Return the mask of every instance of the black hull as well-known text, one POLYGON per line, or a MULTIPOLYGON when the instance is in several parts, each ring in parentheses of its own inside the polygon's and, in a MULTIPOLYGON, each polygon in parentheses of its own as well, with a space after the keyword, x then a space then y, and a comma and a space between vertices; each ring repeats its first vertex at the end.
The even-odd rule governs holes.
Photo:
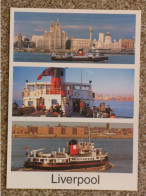
POLYGON ((81 162, 77 162, 67 163, 62 163, 54 164, 44 165, 43 163, 31 162, 26 161, 24 165, 27 168, 29 168, 41 170, 52 170, 50 171, 59 170, 65 170, 82 169, 92 168, 96 167, 97 168, 102 166, 106 166, 109 162, 109 160, 105 160, 101 162, 102 161, 83 162, 85 163, 81 162))
POLYGON ((93 57, 89 58, 91 57, 84 58, 72 57, 57 57, 53 56, 55 57, 51 57, 51 60, 66 61, 95 61, 96 62, 101 61, 108 60, 108 57, 99 57, 91 58, 93 57))

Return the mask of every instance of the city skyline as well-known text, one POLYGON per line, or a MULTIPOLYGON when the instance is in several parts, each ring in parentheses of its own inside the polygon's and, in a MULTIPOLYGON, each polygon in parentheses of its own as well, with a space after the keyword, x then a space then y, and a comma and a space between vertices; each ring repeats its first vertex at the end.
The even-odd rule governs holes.
MULTIPOLYGON (((92 86, 93 92, 100 94, 102 93, 103 96, 109 95, 127 97, 133 97, 134 95, 134 70, 132 69, 113 69, 91 68, 67 68, 66 71, 66 82, 81 82, 81 71, 82 73, 82 82, 85 83, 89 83, 89 80, 92 80, 92 86)), ((36 76, 40 75, 45 69, 45 67, 14 67, 13 79, 13 98, 14 100, 18 100, 22 99, 22 93, 26 83, 26 79, 29 82, 35 82, 36 80, 36 76), (37 69, 37 73, 36 75, 36 71, 37 69)), ((46 82, 44 81, 50 82, 50 76, 46 76, 48 77, 42 77, 42 80, 37 81, 39 82, 46 82)))
MULTIPOLYGON (((44 122, 30 121, 32 122, 24 121, 13 121, 12 124, 12 126, 35 126, 33 125, 37 126, 41 126, 43 127, 48 126, 52 127, 50 126, 56 127, 54 126, 58 127, 61 123, 62 126, 68 126, 72 127, 76 126, 91 127, 106 127, 107 123, 98 123, 100 122, 96 123, 92 122, 93 123, 85 122, 44 122)), ((110 123, 112 129, 113 128, 133 128, 133 124, 129 123, 110 123)))
POLYGON ((19 12, 15 12, 14 19, 14 35, 18 35, 21 31, 22 35, 24 35, 28 36, 37 35, 42 35, 44 32, 49 30, 49 26, 52 20, 53 21, 55 25, 57 19, 59 20, 61 25, 62 31, 66 32, 67 36, 72 36, 76 38, 84 38, 89 39, 89 28, 92 27, 93 29, 93 34, 92 38, 97 40, 98 38, 98 34, 102 32, 106 35, 107 32, 110 32, 112 39, 116 39, 117 41, 122 37, 126 38, 127 39, 132 39, 135 37, 135 33, 136 15, 132 14, 128 15, 129 14, 91 14, 79 13, 81 14, 73 13, 47 13, 19 12))

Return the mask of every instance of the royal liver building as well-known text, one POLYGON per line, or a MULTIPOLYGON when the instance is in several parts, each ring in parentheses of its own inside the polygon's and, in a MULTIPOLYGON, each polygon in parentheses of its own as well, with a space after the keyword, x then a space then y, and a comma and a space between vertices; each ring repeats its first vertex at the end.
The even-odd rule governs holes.
POLYGON ((61 31, 61 27, 59 21, 60 20, 57 20, 55 26, 52 21, 49 28, 49 31, 45 31, 43 35, 39 36, 37 35, 33 35, 32 38, 32 42, 36 43, 35 44, 35 47, 41 49, 48 49, 52 50, 57 49, 65 49, 66 47, 66 33, 63 31, 61 31))

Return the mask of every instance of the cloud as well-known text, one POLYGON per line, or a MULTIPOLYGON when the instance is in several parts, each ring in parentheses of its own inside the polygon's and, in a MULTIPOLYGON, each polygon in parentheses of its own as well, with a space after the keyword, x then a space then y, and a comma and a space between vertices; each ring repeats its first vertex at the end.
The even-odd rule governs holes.
POLYGON ((46 30, 42 28, 38 28, 33 30, 36 32, 44 32, 46 30))
POLYGON ((62 25, 62 28, 65 29, 89 29, 89 26, 83 25, 62 25))
POLYGON ((38 25, 36 26, 40 25, 49 24, 49 22, 48 21, 44 21, 30 20, 25 21, 17 20, 15 21, 15 25, 32 25, 30 26, 34 25, 38 25))
POLYGON ((105 25, 104 24, 103 29, 110 30, 115 30, 115 27, 111 25, 105 25))

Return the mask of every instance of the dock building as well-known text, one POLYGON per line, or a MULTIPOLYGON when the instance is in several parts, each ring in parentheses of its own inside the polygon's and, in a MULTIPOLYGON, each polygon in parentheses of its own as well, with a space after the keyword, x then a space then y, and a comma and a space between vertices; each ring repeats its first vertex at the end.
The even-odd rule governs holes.
POLYGON ((37 36, 39 35, 33 35, 31 40, 35 43, 35 47, 37 48, 44 49, 51 49, 49 50, 58 49, 65 49, 66 47, 66 33, 63 31, 61 31, 61 26, 59 22, 59 20, 57 20, 55 26, 53 22, 51 22, 49 29, 49 31, 45 31, 43 35, 37 36))
POLYGON ((23 126, 13 125, 12 128, 12 136, 15 137, 47 137, 70 138, 88 138, 89 134, 89 129, 92 138, 100 137, 115 136, 115 137, 120 136, 127 136, 132 137, 133 135, 133 129, 131 128, 123 128, 125 129, 117 128, 111 128, 108 123, 108 126, 106 127, 88 127, 78 126, 74 127, 64 126, 61 125, 53 127, 54 126, 23 126))
MULTIPOLYGON (((101 49, 113 51, 117 52, 124 51, 130 51, 134 52, 135 46, 135 40, 133 39, 124 39, 122 36, 118 41, 114 39, 112 41, 112 37, 108 31, 106 35, 103 34, 105 33, 99 33, 99 35, 97 39, 96 39, 92 37, 93 29, 91 26, 89 29, 89 38, 76 38, 69 35, 66 35, 65 31, 61 31, 61 26, 59 20, 57 20, 55 24, 52 21, 49 27, 49 31, 45 31, 43 35, 33 35, 30 42, 34 43, 35 48, 42 49, 44 49, 52 51, 56 50, 60 51, 62 50, 63 51, 67 49, 72 51, 73 52, 78 50, 79 49, 89 50, 93 45, 95 49, 101 49)), ((23 44, 24 40, 26 39, 25 36, 22 36, 21 33, 19 35, 14 37, 14 43, 16 47, 20 48, 23 44)))

